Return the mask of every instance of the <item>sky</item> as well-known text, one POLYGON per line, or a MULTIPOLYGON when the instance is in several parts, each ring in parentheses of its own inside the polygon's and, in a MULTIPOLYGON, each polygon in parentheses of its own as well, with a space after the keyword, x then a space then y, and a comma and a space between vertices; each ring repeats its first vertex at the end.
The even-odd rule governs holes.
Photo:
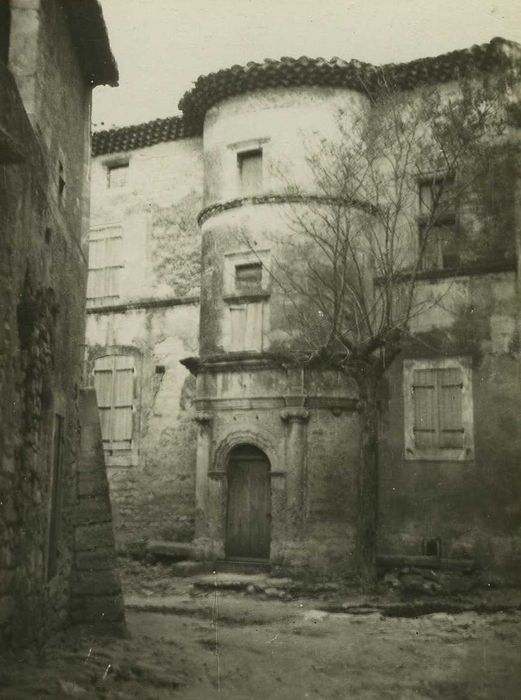
POLYGON ((137 123, 178 113, 177 105, 184 92, 190 89, 198 76, 237 64, 284 56, 339 57, 348 60, 353 58, 374 63, 401 62, 486 42, 497 35, 521 43, 521 0, 101 0, 112 48, 120 70, 119 88, 97 87, 94 92, 93 123, 95 130, 137 123))

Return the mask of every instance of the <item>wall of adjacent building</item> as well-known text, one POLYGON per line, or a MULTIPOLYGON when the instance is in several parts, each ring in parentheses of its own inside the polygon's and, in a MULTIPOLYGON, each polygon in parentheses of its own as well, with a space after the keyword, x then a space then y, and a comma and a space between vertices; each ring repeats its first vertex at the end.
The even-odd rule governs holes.
POLYGON ((92 215, 91 238, 107 227, 118 227, 121 237, 120 273, 117 298, 88 300, 86 373, 92 384, 98 358, 116 354, 133 358, 134 373, 132 415, 132 441, 128 450, 105 450, 114 512, 117 545, 122 548, 152 540, 191 540, 194 530, 195 430, 192 402, 195 380, 179 361, 198 352, 199 315, 200 235, 196 220, 202 197, 202 158, 200 138, 185 138, 134 150, 97 156, 92 165, 92 215), (129 163, 123 187, 109 187, 109 168, 116 163, 129 163))
POLYGON ((4 161, 0 183, 2 255, 0 273, 0 308, 2 317, 0 454, 0 642, 14 644, 42 639, 68 616, 70 574, 73 566, 73 515, 76 504, 76 477, 79 443, 78 397, 82 379, 82 349, 84 334, 84 303, 86 283, 86 259, 81 248, 86 160, 89 149, 89 111, 91 86, 83 79, 59 2, 13 2, 9 66, 0 65, 1 131, 19 155, 4 161), (59 160, 63 158, 66 186, 60 196, 58 177, 59 160))

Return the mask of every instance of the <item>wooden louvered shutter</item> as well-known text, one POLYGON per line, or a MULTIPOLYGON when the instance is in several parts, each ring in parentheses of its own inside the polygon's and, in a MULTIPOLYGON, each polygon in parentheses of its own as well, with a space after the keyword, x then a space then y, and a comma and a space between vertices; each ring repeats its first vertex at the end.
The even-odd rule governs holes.
POLYGON ((126 450, 131 448, 133 420, 134 370, 134 360, 133 356, 117 355, 103 357, 96 360, 94 372, 94 381, 97 397, 103 441, 105 449, 120 450, 126 450))
POLYGON ((461 369, 457 368, 437 369, 438 377, 438 395, 440 440, 439 445, 442 448, 462 448, 463 444, 464 430, 462 420, 462 400, 463 382, 461 369))
POLYGON ((113 450, 130 449, 130 445, 132 437, 133 397, 134 391, 134 359, 130 356, 115 356, 114 375, 114 405, 113 450))
POLYGON ((433 369, 413 370, 413 392, 414 424, 413 429, 415 446, 418 448, 433 448, 438 446, 439 438, 436 375, 437 370, 433 369))

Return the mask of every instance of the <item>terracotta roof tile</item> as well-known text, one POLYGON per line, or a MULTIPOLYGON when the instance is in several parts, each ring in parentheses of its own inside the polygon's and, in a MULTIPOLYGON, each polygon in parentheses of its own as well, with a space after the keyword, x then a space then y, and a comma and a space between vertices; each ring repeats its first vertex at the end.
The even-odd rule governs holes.
POLYGON ((178 105, 184 116, 170 117, 136 125, 97 132, 93 134, 92 152, 94 156, 115 152, 137 149, 163 142, 185 138, 201 134, 205 112, 214 104, 229 97, 268 87, 328 86, 348 88, 363 92, 369 92, 383 76, 401 89, 410 89, 419 85, 454 80, 472 70, 489 71, 508 65, 515 61, 521 64, 521 45, 501 38, 494 38, 488 43, 434 57, 423 58, 405 63, 376 66, 353 59, 349 61, 336 57, 331 59, 302 57, 298 58, 284 57, 279 60, 267 59, 261 63, 252 61, 243 66, 237 65, 198 78, 192 89, 185 94, 178 105))
POLYGON ((200 132, 180 116, 175 116, 156 120, 145 123, 96 132, 92 136, 92 155, 96 156, 111 153, 133 150, 165 142, 186 138, 196 135, 200 132))
POLYGON ((336 57, 329 60, 321 58, 312 59, 304 56, 297 59, 285 57, 277 61, 266 59, 263 63, 251 62, 242 67, 237 65, 198 78, 193 88, 184 95, 178 106, 186 118, 193 123, 201 123, 207 110, 222 99, 262 88, 282 86, 325 85, 337 87, 344 87, 365 92, 375 86, 379 78, 384 75, 402 89, 409 89, 423 83, 445 82, 455 79, 471 70, 490 70, 501 66, 510 61, 514 53, 519 61, 521 57, 521 45, 496 37, 488 43, 434 57, 423 58, 406 63, 377 66, 355 60, 345 61, 336 57))

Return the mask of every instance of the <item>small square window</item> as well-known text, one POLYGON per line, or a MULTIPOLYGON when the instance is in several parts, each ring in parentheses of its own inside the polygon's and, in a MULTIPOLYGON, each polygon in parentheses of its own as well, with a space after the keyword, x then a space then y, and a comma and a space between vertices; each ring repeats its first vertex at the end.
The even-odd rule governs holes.
POLYGON ((121 163, 108 166, 108 172, 107 174, 108 178, 107 182, 109 188, 118 188, 125 187, 128 181, 128 177, 129 163, 121 163))
POLYGON ((235 268, 235 287, 237 292, 248 292, 257 291, 262 288, 262 264, 259 262, 236 265, 235 268))
POLYGON ((260 192, 262 185, 262 148, 243 152, 237 154, 237 159, 239 171, 241 192, 244 195, 250 195, 260 192))

